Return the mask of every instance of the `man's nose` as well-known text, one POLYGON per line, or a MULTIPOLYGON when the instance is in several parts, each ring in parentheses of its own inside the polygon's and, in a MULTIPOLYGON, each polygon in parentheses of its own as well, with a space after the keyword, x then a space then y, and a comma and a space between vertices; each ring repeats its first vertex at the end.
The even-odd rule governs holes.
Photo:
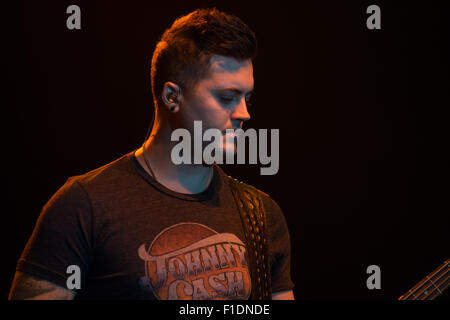
POLYGON ((231 119, 234 120, 247 121, 250 119, 250 115, 247 108, 247 104, 245 98, 244 99, 243 97, 237 106, 234 110, 231 116, 231 119))

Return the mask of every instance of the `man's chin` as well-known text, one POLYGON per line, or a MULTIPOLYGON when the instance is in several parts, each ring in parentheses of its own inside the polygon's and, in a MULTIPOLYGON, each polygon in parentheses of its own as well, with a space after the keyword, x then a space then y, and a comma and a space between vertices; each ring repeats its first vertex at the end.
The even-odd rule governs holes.
POLYGON ((224 156, 228 153, 227 152, 231 155, 231 154, 235 155, 236 151, 235 138, 236 140, 235 134, 233 133, 229 133, 225 135, 224 134, 222 143, 223 143, 222 147, 224 156))
POLYGON ((231 156, 234 158, 236 154, 237 149, 234 143, 224 143, 223 148, 223 163, 225 163, 227 158, 227 155, 231 156))

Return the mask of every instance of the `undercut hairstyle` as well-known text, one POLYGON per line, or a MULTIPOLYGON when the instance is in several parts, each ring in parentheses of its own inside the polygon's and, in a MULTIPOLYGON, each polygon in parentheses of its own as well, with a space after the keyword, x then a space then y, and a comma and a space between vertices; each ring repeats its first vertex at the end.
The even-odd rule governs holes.
POLYGON ((234 58, 240 61, 251 59, 253 61, 256 55, 257 45, 255 34, 242 20, 237 17, 213 8, 211 9, 199 9, 175 20, 171 27, 164 32, 154 51, 151 64, 151 82, 153 97, 157 105, 165 82, 170 81, 176 83, 184 90, 192 88, 196 81, 206 76, 209 69, 210 58, 214 55, 220 55, 234 58))

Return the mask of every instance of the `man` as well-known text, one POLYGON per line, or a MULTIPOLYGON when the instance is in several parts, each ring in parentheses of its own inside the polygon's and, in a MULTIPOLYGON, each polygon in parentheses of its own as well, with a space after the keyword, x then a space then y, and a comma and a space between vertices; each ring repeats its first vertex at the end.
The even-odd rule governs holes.
MULTIPOLYGON (((256 40, 254 34, 240 19, 214 9, 200 9, 180 18, 164 33, 153 54, 151 76, 155 107, 155 119, 151 134, 142 147, 127 154, 111 163, 82 175, 69 178, 43 208, 34 231, 18 263, 10 294, 11 299, 166 299, 293 299, 293 284, 290 277, 290 249, 288 229, 280 208, 269 196, 256 189, 231 179, 215 164, 174 164, 170 156, 176 142, 170 140, 173 129, 184 128, 193 133, 194 121, 202 121, 203 129, 216 128, 223 132, 227 129, 241 128, 243 122, 250 118, 246 105, 254 86, 252 60, 256 53, 256 40)), ((234 149, 233 137, 223 134, 223 150, 234 149)))

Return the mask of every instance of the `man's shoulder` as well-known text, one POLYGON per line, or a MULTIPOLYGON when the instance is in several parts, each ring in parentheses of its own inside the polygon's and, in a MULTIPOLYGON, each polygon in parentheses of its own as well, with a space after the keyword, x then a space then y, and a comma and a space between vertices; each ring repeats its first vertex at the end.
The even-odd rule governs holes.
POLYGON ((70 212, 89 212, 92 208, 92 203, 104 203, 104 200, 109 200, 113 198, 120 199, 124 191, 129 190, 131 185, 136 182, 132 177, 132 167, 128 162, 130 161, 129 156, 133 154, 130 152, 102 166, 79 175, 69 176, 66 180, 50 198, 45 204, 43 208, 47 216, 58 216, 62 208, 66 215, 70 212))
POLYGON ((73 183, 77 183, 83 186, 87 186, 101 184, 109 184, 113 182, 123 178, 123 176, 130 175, 132 172, 130 164, 130 158, 133 152, 130 152, 112 161, 94 169, 85 172, 78 175, 71 176, 68 178, 68 182, 73 183))

